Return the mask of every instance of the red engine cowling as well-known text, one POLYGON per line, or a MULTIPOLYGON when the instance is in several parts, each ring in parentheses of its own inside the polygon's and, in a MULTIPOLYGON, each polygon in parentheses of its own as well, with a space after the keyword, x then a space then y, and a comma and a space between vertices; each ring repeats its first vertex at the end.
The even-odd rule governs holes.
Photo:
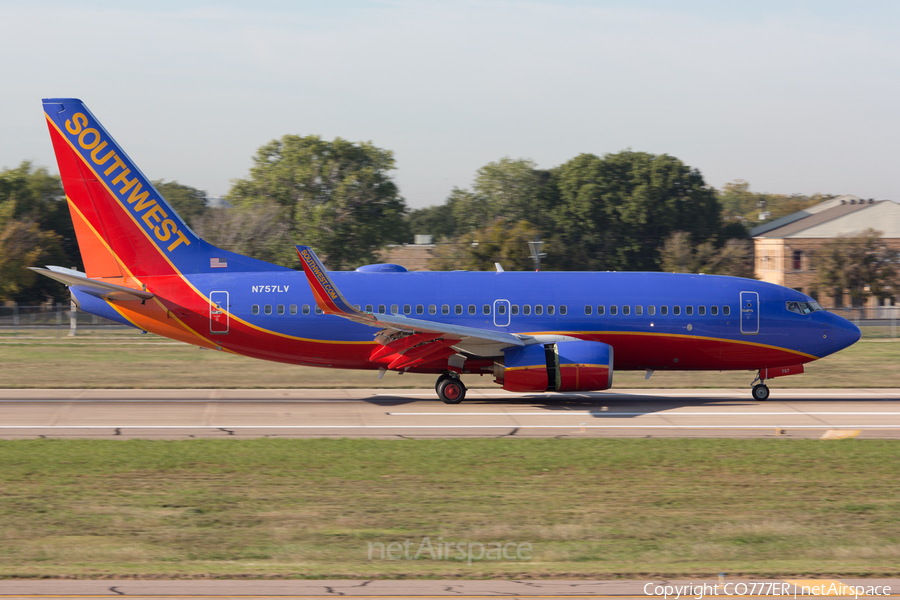
POLYGON ((563 391, 591 391, 608 389, 612 386, 613 372, 613 349, 610 345, 598 342, 576 341, 565 341, 552 344, 538 344, 504 349, 505 359, 502 381, 498 380, 505 390, 521 392, 563 391))

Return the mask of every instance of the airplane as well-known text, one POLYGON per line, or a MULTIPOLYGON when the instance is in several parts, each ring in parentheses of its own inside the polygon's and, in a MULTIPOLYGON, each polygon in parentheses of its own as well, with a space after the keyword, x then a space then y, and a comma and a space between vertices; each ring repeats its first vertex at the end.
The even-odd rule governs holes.
POLYGON ((768 379, 802 373, 806 364, 850 346, 861 337, 856 325, 823 309, 811 296, 762 281, 723 276, 648 272, 506 272, 412 272, 393 264, 366 265, 349 272, 328 272, 310 246, 296 246, 303 272, 219 249, 198 237, 169 205, 81 100, 68 98, 43 99, 43 107, 86 272, 55 266, 32 269, 67 285, 78 307, 83 311, 165 337, 217 351, 290 364, 347 369, 422 373, 438 375, 434 389, 442 402, 458 405, 467 396, 461 374, 488 374, 505 390, 529 393, 609 390, 615 370, 674 371, 744 370, 758 372, 751 385, 753 399, 769 398, 768 379))

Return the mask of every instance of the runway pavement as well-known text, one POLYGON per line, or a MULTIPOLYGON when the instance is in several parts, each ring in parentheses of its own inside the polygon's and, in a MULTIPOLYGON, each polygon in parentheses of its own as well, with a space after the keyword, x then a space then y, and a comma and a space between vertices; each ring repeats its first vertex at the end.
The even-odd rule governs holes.
POLYGON ((519 580, 495 581, 473 580, 339 580, 335 581, 281 580, 205 580, 183 581, 91 580, 0 580, 0 598, 18 599, 33 598, 100 598, 125 597, 149 599, 206 598, 219 600, 234 599, 251 600, 257 598, 310 599, 342 597, 410 600, 439 597, 478 598, 614 598, 618 600, 666 598, 709 598, 735 600, 766 598, 770 600, 809 599, 822 596, 854 598, 854 592, 847 593, 849 587, 863 591, 858 598, 896 598, 900 589, 900 579, 826 579, 812 580, 772 579, 762 580, 722 578, 718 580, 668 580, 650 579, 637 581, 621 580, 519 580))
POLYGON ((299 437, 447 438, 452 437, 712 437, 900 438, 900 389, 803 389, 773 390, 770 401, 758 402, 750 398, 749 390, 630 390, 569 394, 517 394, 494 390, 471 389, 464 404, 442 405, 431 390, 336 389, 330 390, 0 390, 0 439, 45 437, 94 438, 299 437))

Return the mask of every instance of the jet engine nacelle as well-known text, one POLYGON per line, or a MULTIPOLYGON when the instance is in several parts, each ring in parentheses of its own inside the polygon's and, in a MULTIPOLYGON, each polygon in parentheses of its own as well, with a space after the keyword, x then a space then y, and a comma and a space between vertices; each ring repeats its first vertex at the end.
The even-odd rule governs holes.
POLYGON ((508 348, 504 350, 505 358, 502 380, 503 389, 518 392, 568 391, 587 391, 608 389, 612 386, 613 372, 613 348, 606 343, 583 341, 565 341, 551 344, 534 344, 529 346, 508 348))

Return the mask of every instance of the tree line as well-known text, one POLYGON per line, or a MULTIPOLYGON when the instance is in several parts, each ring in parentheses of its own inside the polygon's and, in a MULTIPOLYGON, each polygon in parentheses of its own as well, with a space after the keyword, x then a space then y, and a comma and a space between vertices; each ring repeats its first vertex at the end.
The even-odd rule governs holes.
MULTIPOLYGON (((669 155, 627 151, 601 156, 583 153, 554 168, 540 170, 532 160, 505 157, 479 168, 469 188, 454 188, 443 204, 410 211, 390 173, 396 168, 393 153, 367 142, 354 143, 338 138, 330 142, 317 136, 286 135, 263 146, 255 153, 248 177, 234 180, 222 206, 210 207, 206 192, 175 181, 153 181, 158 191, 199 235, 219 247, 290 267, 299 268, 294 243, 311 244, 330 269, 343 270, 378 261, 378 252, 388 244, 412 242, 414 234, 433 235, 437 243, 431 269, 488 270, 498 261, 508 270, 533 269, 527 242, 539 239, 544 242, 543 268, 554 270, 657 270, 753 276, 753 250, 747 229, 761 205, 775 218, 817 203, 829 196, 784 196, 751 192, 747 183, 738 180, 719 191, 706 183, 700 171, 669 155)), ((59 178, 25 161, 18 168, 0 170, 0 299, 32 304, 50 298, 66 301, 65 290, 46 278, 36 277, 24 267, 51 264, 83 268, 59 178)))

